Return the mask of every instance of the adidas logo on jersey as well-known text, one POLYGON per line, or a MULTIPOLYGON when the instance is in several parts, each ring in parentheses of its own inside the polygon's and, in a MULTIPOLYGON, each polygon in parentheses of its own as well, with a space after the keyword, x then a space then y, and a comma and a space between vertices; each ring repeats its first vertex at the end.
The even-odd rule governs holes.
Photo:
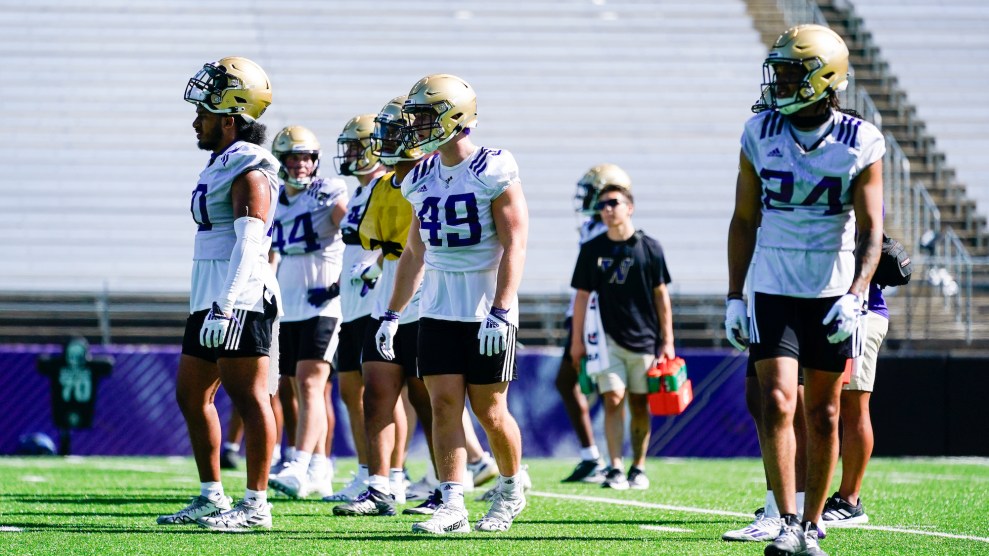
POLYGON ((767 154, 767 157, 781 157, 783 156, 779 148, 775 148, 767 154))
POLYGON ((423 184, 417 191, 417 193, 422 193, 428 191, 428 189, 427 185, 423 184))

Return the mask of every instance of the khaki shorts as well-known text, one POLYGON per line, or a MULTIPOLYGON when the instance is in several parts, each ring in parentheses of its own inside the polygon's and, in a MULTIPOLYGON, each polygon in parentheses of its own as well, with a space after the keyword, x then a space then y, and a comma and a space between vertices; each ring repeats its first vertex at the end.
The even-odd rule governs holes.
POLYGON ((610 368, 596 377, 599 392, 604 393, 623 389, 636 394, 648 394, 647 374, 656 359, 654 355, 646 353, 638 353, 628 350, 617 343, 609 336, 607 340, 609 360, 611 364, 610 368))
POLYGON ((879 351, 883 341, 888 331, 889 320, 873 312, 867 312, 865 322, 865 336, 862 355, 854 359, 850 382, 844 385, 842 390, 872 392, 874 387, 877 360, 879 351))

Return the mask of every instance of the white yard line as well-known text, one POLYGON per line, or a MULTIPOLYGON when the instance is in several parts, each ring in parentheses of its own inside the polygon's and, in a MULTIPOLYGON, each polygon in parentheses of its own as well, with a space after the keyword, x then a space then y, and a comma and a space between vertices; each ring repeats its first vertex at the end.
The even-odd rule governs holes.
POLYGON ((680 528, 660 526, 642 525, 641 526, 642 529, 664 532, 693 533, 693 530, 680 528))
POLYGON ((674 511, 712 515, 736 517, 751 518, 753 514, 747 513, 726 511, 692 507, 668 505, 630 500, 587 496, 562 494, 534 491, 528 491, 526 495, 551 498, 592 502, 653 509, 660 509, 674 511))
MULTIPOLYGON (((645 508, 723 516, 750 518, 751 514, 745 513, 684 506, 679 506, 610 498, 552 493, 537 491, 528 491, 527 495, 532 496, 566 500, 571 500, 645 508)), ((989 544, 989 538, 968 535, 964 535, 889 526, 863 525, 852 525, 842 528, 852 528, 892 532, 981 542, 989 544)), ((672 528, 657 528, 654 530, 672 530, 672 528)), ((652 528, 652 526, 643 526, 643 528, 652 528)), ((679 532, 689 532, 685 530, 679 532)))

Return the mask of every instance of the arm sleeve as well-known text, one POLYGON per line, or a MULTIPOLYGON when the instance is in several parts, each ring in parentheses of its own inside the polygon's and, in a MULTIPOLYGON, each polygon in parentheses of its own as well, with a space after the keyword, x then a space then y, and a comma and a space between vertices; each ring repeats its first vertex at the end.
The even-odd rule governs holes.
POLYGON ((230 314, 238 297, 250 278, 255 263, 264 253, 263 244, 265 236, 263 220, 247 216, 235 219, 234 224, 237 240, 231 253, 223 292, 217 302, 224 314, 230 314))

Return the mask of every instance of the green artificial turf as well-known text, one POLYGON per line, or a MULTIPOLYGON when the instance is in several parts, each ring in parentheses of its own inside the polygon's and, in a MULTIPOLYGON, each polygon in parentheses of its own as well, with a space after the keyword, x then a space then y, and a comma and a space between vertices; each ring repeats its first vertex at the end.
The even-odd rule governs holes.
MULTIPOLYGON (((397 554, 401 555, 518 554, 621 554, 762 555, 761 543, 728 543, 720 540, 722 532, 743 526, 752 519, 746 516, 762 504, 765 492, 759 460, 653 459, 646 467, 653 486, 645 491, 612 491, 591 484, 560 484, 576 461, 535 458, 527 461, 534 486, 528 494, 528 506, 508 533, 475 533, 437 538, 411 534, 410 526, 419 516, 360 518, 333 517, 329 502, 272 497, 274 528, 269 532, 234 535, 208 532, 196 526, 158 526, 154 517, 180 509, 199 489, 192 460, 181 458, 16 458, 0 458, 0 554, 397 554)), ((861 495, 871 520, 866 528, 830 529, 821 546, 830 554, 924 555, 989 554, 989 459, 874 459, 870 466, 861 495)), ((243 470, 224 472, 223 481, 228 494, 238 498, 244 493, 243 470)), ((355 467, 354 460, 339 460, 337 482, 342 487, 355 467)), ((487 503, 470 501, 467 506, 473 523, 485 512, 487 503)), ((413 476, 424 470, 420 462, 412 465, 413 476)))

